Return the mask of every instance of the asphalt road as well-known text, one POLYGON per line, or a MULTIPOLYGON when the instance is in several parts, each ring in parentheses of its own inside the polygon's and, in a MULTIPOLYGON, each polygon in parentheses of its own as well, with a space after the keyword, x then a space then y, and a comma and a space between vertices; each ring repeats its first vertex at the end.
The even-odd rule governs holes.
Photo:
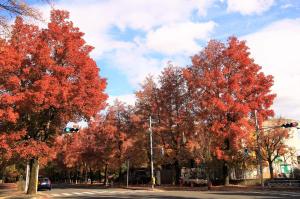
POLYGON ((120 198, 127 199, 138 199, 142 198, 149 199, 192 199, 196 198, 203 199, 215 199, 219 198, 230 199, 268 199, 272 198, 277 199, 293 199, 300 198, 300 192, 276 191, 217 191, 169 191, 153 190, 155 191, 147 190, 135 190, 116 188, 103 189, 99 188, 81 187, 58 187, 48 191, 44 191, 38 192, 47 198, 55 198, 74 199, 78 198, 87 199, 93 199, 97 198, 112 199, 120 198))

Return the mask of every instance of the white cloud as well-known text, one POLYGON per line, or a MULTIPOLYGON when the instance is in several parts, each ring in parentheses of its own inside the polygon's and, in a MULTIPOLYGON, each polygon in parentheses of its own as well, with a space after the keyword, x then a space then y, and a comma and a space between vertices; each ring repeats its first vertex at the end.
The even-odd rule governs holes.
POLYGON ((245 36, 243 39, 247 40, 247 43, 250 48, 251 53, 256 62, 262 66, 266 74, 270 74, 274 76, 274 92, 277 93, 277 99, 275 100, 274 107, 276 115, 300 120, 300 94, 299 90, 300 80, 300 58, 299 54, 300 38, 300 18, 296 19, 286 19, 275 22, 255 33, 245 36))
MULTIPOLYGON (((121 41, 115 41, 110 35, 109 30, 113 27, 117 27, 121 30, 128 28, 136 30, 148 31, 154 28, 167 24, 180 22, 189 20, 195 10, 199 16, 205 16, 207 10, 215 0, 191 0, 187 1, 179 0, 128 0, 124 1, 114 0, 105 1, 89 0, 85 1, 75 0, 62 0, 55 3, 55 8, 70 10, 71 15, 71 19, 77 27, 86 34, 85 38, 89 44, 93 45, 95 48, 94 56, 97 57, 113 49, 126 45, 127 44, 121 41)), ((38 6, 48 17, 49 13, 50 7, 46 5, 38 6)))
POLYGON ((159 28, 153 31, 149 32, 146 38, 146 43, 149 48, 158 52, 172 55, 173 54, 185 53, 190 55, 199 51, 200 47, 196 40, 207 40, 210 34, 213 30, 216 25, 217 24, 211 21, 204 23, 196 23, 190 22, 171 24, 166 25, 159 28))
MULTIPOLYGON (((129 82, 135 87, 149 74, 157 75, 168 60, 161 60, 161 57, 152 57, 153 49, 159 52, 165 52, 167 43, 171 44, 170 49, 175 49, 174 53, 185 52, 197 52, 200 48, 195 41, 198 39, 205 39, 213 25, 213 22, 204 23, 200 24, 189 22, 196 15, 201 16, 205 16, 208 10, 216 0, 151 0, 107 0, 103 1, 95 0, 61 0, 56 2, 54 7, 58 9, 65 9, 70 11, 70 18, 81 31, 85 33, 84 37, 87 43, 95 47, 92 53, 93 58, 98 59, 105 59, 110 63, 110 67, 116 68, 126 75, 129 82), (112 28, 117 28, 121 33, 128 34, 124 31, 130 30, 134 31, 137 30, 141 33, 140 37, 133 40, 129 40, 116 39, 111 32, 112 28), (159 35, 164 34, 162 31, 172 31, 180 33, 173 36, 168 40, 160 45, 154 42, 159 42, 159 35), (149 48, 142 46, 147 46, 145 35, 152 35, 149 39, 149 48), (177 43, 172 42, 177 40, 177 43)), ((46 19, 49 19, 49 14, 50 10, 49 6, 41 5, 40 9, 47 15, 46 19)), ((166 40, 167 35, 163 36, 166 40)), ((173 53, 169 50, 169 54, 173 53)))
POLYGON ((285 4, 280 7, 280 8, 285 9, 287 9, 293 7, 293 4, 289 3, 287 4, 285 4))
POLYGON ((116 99, 117 100, 118 100, 127 104, 128 105, 134 105, 136 100, 135 94, 126 94, 128 95, 113 96, 109 96, 109 99, 106 101, 111 105, 113 105, 116 99))
POLYGON ((275 0, 227 0, 227 11, 230 12, 238 12, 244 15, 259 14, 260 14, 268 10, 274 4, 275 0))
POLYGON ((131 47, 118 49, 116 50, 108 56, 108 58, 111 62, 112 67, 119 69, 121 72, 127 76, 128 80, 132 85, 136 87, 144 80, 147 75, 152 74, 150 75, 155 75, 159 74, 160 71, 163 66, 162 62, 158 59, 147 56, 147 49, 144 48, 138 44, 134 43, 132 43, 131 47))

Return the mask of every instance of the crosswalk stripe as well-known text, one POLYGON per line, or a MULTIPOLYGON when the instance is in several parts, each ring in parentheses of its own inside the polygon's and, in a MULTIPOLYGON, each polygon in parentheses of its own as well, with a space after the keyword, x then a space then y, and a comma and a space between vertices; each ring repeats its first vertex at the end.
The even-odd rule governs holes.
POLYGON ((77 195, 81 195, 82 193, 77 192, 73 192, 73 194, 77 195))
POLYGON ((73 194, 67 193, 60 193, 63 195, 67 196, 71 196, 73 194))
MULTIPOLYGON (((49 195, 53 197, 65 196, 80 195, 86 195, 103 194, 129 194, 136 193, 145 192, 145 190, 102 190, 98 191, 94 191, 88 192, 89 191, 81 192, 73 192, 69 193, 63 192, 65 193, 49 194, 49 195)), ((285 195, 284 193, 281 195, 285 195)))
POLYGON ((105 193, 105 191, 93 191, 96 193, 105 193))
POLYGON ((57 197, 61 195, 59 194, 51 194, 51 196, 57 197))
POLYGON ((90 191, 93 193, 98 194, 105 193, 107 191, 90 191))
POLYGON ((82 192, 82 193, 92 195, 96 193, 88 192, 82 192))

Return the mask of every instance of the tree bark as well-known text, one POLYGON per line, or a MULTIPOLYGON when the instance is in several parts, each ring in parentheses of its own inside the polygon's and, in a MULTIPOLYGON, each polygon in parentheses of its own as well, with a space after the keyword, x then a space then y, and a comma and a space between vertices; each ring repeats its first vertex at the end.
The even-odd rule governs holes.
POLYGON ((36 158, 30 160, 30 162, 29 167, 30 165, 30 168, 29 183, 28 187, 27 194, 35 194, 37 193, 38 177, 39 166, 38 159, 34 159, 36 158))
POLYGON ((89 174, 90 172, 90 176, 91 184, 93 184, 94 176, 94 174, 91 167, 89 168, 90 170, 89 174))
POLYGON ((108 164, 105 164, 105 168, 104 175, 105 173, 104 185, 107 186, 108 180, 108 164))
POLYGON ((271 180, 272 179, 274 178, 274 171, 272 163, 272 161, 268 160, 269 168, 271 180))
POLYGON ((223 167, 223 173, 224 179, 224 183, 225 187, 227 185, 229 185, 229 167, 227 162, 225 160, 223 167))
POLYGON ((174 163, 175 177, 175 184, 178 185, 179 185, 180 181, 179 183, 180 178, 180 174, 181 174, 179 165, 179 161, 177 160, 176 159, 174 163))
POLYGON ((122 167, 121 166, 119 167, 118 176, 119 176, 118 179, 119 184, 122 184, 123 183, 122 174, 122 167))

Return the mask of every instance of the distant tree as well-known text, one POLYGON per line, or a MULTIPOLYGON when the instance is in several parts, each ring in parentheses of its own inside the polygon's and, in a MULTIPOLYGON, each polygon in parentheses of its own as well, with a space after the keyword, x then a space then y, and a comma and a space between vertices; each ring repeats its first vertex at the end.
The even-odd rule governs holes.
POLYGON ((189 154, 186 147, 187 140, 189 140, 189 137, 193 132, 194 121, 189 106, 190 96, 187 89, 186 82, 183 76, 183 69, 172 65, 165 68, 159 77, 159 98, 160 120, 158 124, 159 129, 158 131, 161 141, 162 145, 166 151, 164 159, 166 164, 172 164, 174 168, 175 172, 175 183, 179 185, 180 173, 180 168, 183 163, 189 160, 189 154))
POLYGON ((273 80, 272 76, 266 76, 260 71, 261 67, 254 63, 254 60, 249 57, 248 48, 244 41, 240 41, 234 37, 229 37, 227 45, 213 39, 200 53, 192 57, 192 65, 185 70, 184 75, 187 80, 193 102, 194 109, 197 121, 201 121, 202 127, 204 131, 208 132, 209 139, 207 145, 210 146, 209 151, 219 159, 224 160, 224 174, 225 184, 229 184, 229 165, 232 158, 240 149, 242 140, 248 138, 253 129, 253 114, 254 110, 258 110, 260 122, 261 121, 274 113, 270 108, 275 97, 270 90, 273 84, 273 80))
POLYGON ((85 44, 85 42, 82 38, 83 35, 78 28, 74 27, 72 22, 68 21, 69 13, 65 11, 53 10, 51 13, 51 20, 46 29, 40 30, 37 26, 24 24, 22 18, 17 18, 12 28, 11 38, 8 40, 0 40, 0 115, 1 123, 0 127, 1 135, 5 135, 9 136, 21 131, 25 133, 20 141, 18 142, 17 149, 21 157, 30 160, 30 176, 28 194, 36 193, 37 174, 39 162, 46 162, 48 157, 53 156, 54 152, 51 148, 54 144, 56 136, 61 132, 68 121, 75 121, 83 119, 89 120, 89 118, 105 107, 105 101, 107 97, 103 92, 105 88, 106 84, 105 80, 99 77, 99 70, 95 62, 89 55, 93 48, 85 44))
MULTIPOLYGON (((261 130, 259 136, 259 140, 261 141, 262 155, 263 160, 267 161, 268 163, 270 174, 271 179, 275 178, 274 177, 274 173, 273 164, 275 160, 281 156, 283 157, 284 155, 289 153, 291 149, 290 149, 286 143, 286 141, 290 136, 290 132, 288 129, 278 128, 269 128, 271 129, 261 130)), ((283 124, 284 120, 283 119, 279 119, 270 125, 277 127, 283 124)))
MULTIPOLYGON (((154 119, 154 138, 155 148, 163 148, 164 152, 164 156, 161 160, 161 164, 168 165, 168 164, 172 165, 175 173, 174 183, 179 184, 181 164, 188 159, 188 151, 186 147, 187 140, 193 128, 193 119, 188 105, 189 97, 185 79, 183 77, 183 69, 169 64, 162 72, 158 79, 158 87, 151 78, 146 79, 145 83, 137 94, 137 110, 142 114, 145 121, 149 121, 149 115, 154 119)), ((156 158, 156 162, 158 160, 161 158, 156 158)), ((146 125, 149 122, 145 122, 146 125)))
MULTIPOLYGON (((7 0, 3 1, 0 1, 0 33, 8 33, 9 31, 9 26, 8 21, 12 18, 18 16, 25 17, 29 17, 34 19, 41 20, 41 14, 38 9, 31 6, 25 1, 21 0, 7 0)), ((50 3, 50 0, 44 0, 49 3, 50 3)))

